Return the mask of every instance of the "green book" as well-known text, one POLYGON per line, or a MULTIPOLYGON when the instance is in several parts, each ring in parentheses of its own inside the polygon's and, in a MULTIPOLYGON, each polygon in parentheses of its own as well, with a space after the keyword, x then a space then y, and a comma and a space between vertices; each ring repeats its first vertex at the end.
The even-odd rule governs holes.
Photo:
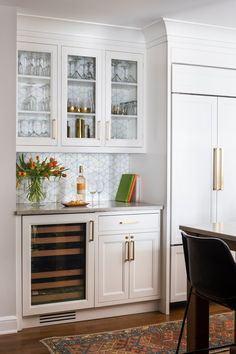
POLYGON ((135 176, 134 174, 122 174, 120 182, 115 199, 116 201, 123 202, 128 202, 128 201, 132 187, 135 176))

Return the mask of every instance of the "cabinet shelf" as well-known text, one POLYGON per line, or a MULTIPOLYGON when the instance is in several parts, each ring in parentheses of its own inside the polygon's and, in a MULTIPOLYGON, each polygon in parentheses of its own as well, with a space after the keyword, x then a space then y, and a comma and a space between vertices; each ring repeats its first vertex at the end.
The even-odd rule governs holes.
POLYGON ((67 78, 68 82, 77 82, 84 83, 82 82, 87 83, 96 83, 96 80, 92 79, 81 79, 67 78))
POLYGON ((48 111, 32 111, 26 110, 22 110, 17 112, 19 113, 17 114, 30 114, 28 115, 37 114, 39 115, 44 114, 49 115, 52 113, 48 111))
POLYGON ((123 86, 137 86, 137 83, 126 82, 120 81, 121 82, 112 81, 112 83, 111 81, 112 85, 123 86))
POLYGON ((78 116, 88 116, 86 117, 92 116, 96 116, 96 113, 84 113, 74 112, 76 113, 72 112, 67 112, 67 115, 71 117, 78 116))
POLYGON ((23 80, 21 81, 30 80, 42 80, 47 81, 51 80, 51 77, 47 76, 42 76, 30 75, 26 75, 18 74, 18 80, 23 80))
POLYGON ((114 118, 124 118, 122 119, 132 118, 137 119, 138 118, 137 115, 128 115, 122 114, 124 115, 120 114, 122 115, 118 114, 112 114, 111 117, 114 118))

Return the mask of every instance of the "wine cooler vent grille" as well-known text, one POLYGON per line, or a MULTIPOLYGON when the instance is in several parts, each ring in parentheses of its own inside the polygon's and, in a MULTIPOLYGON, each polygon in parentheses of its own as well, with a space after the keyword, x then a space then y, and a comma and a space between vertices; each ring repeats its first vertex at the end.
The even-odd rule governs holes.
POLYGON ((74 320, 76 319, 76 313, 73 311, 71 311, 71 312, 51 314, 44 315, 40 315, 40 323, 45 323, 58 322, 62 322, 74 320))

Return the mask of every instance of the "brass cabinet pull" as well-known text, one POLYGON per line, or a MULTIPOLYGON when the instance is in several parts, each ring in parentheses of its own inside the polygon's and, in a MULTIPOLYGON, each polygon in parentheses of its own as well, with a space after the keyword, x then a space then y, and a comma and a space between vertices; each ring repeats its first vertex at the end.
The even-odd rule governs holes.
POLYGON ((132 240, 128 243, 130 243, 129 248, 129 261, 134 261, 135 257, 135 248, 134 241, 132 240))
POLYGON ((91 220, 89 222, 89 242, 95 241, 94 240, 94 222, 95 221, 91 220))
POLYGON ((125 262, 129 261, 129 241, 125 241, 125 262))
POLYGON ((138 224, 140 222, 137 220, 130 220, 132 219, 128 220, 120 221, 119 224, 124 225, 134 224, 138 224))
POLYGON ((220 150, 219 156, 220 170, 219 175, 220 173, 220 185, 219 190, 223 190, 224 188, 224 173, 223 158, 223 150, 222 148, 218 149, 220 150))
POLYGON ((223 190, 223 167, 223 149, 221 148, 214 148, 213 151, 213 190, 217 191, 222 190, 223 190))

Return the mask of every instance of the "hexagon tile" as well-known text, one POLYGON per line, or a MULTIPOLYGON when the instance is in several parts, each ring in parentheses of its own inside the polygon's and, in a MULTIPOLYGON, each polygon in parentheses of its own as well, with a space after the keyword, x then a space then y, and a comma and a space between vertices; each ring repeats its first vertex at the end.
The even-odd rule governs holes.
MULTIPOLYGON (((100 201, 110 200, 114 200, 119 183, 121 175, 129 172, 129 154, 103 154, 55 153, 24 153, 25 160, 28 160, 31 156, 34 160, 37 154, 42 159, 53 157, 64 166, 69 169, 67 172, 67 177, 57 181, 52 180, 47 182, 47 196, 45 202, 62 202, 67 200, 76 199, 76 179, 79 173, 79 167, 81 164, 84 168, 84 175, 88 186, 92 182, 103 182, 103 190, 100 196, 100 201)), ((27 203, 26 192, 27 185, 24 182, 17 190, 17 203, 27 203)), ((90 201, 91 197, 90 193, 87 190, 87 200, 90 201)), ((98 196, 97 192, 93 200, 96 203, 98 196)), ((17 153, 16 158, 18 160, 20 153, 17 153)))

